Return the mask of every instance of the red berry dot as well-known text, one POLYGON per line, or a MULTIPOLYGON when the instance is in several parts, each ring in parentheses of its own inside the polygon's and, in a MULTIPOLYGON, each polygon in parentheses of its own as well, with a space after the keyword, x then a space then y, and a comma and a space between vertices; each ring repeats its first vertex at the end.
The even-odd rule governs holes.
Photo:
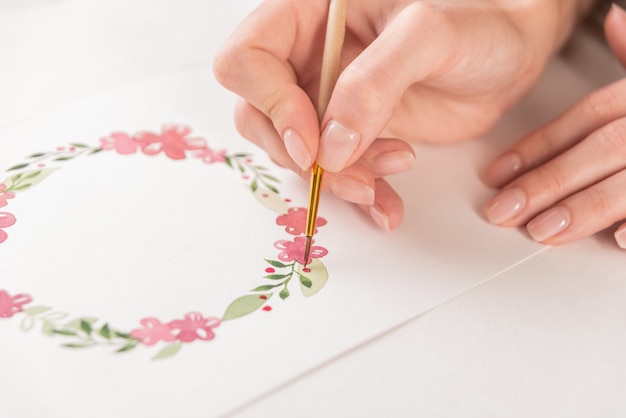
POLYGON ((249 175, 244 175, 241 177, 245 180, 248 180, 249 179, 249 175))
POLYGON ((311 272, 311 269, 309 268, 303 268, 303 272, 307 273, 311 272))
POLYGON ((266 198, 270 196, 266 193, 264 193, 263 192, 262 197, 266 198))
POLYGON ((261 295, 260 294, 259 299, 266 300, 267 300, 267 296, 263 295, 261 295))
POLYGON ((251 158, 247 158, 244 160, 248 163, 252 163, 253 161, 253 159, 251 158))
POLYGON ((75 151, 76 148, 74 146, 70 146, 69 149, 71 151, 75 151))
POLYGON ((272 307, 270 306, 265 306, 262 308, 264 311, 268 311, 268 312, 272 310, 272 307))
POLYGON ((59 151, 62 151, 66 148, 63 146, 59 146, 55 149, 59 151))
POLYGON ((291 199, 287 198, 285 198, 284 201, 288 203, 291 202, 291 199))
POLYGON ((271 267, 269 267, 265 269, 265 272, 270 273, 274 273, 275 271, 275 269, 271 267))
POLYGON ((43 163, 38 163, 37 166, 40 167, 40 168, 45 166, 45 164, 43 163))

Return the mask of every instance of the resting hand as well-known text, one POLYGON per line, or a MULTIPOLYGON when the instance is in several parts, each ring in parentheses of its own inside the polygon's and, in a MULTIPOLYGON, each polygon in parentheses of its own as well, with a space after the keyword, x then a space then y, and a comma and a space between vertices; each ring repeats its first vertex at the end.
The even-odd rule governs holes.
MULTIPOLYGON (((535 131, 515 144, 492 164, 487 171, 485 177, 488 184, 505 187, 485 206, 487 217, 494 223, 511 226, 526 225, 531 236, 538 241, 550 244, 563 244, 594 233, 626 219, 626 78, 593 93, 553 121, 535 131)), ((614 5, 604 24, 606 36, 613 52, 626 68, 626 13, 614 5)), ((626 224, 622 224, 614 234, 620 247, 626 248, 626 224)))
POLYGON ((326 1, 266 0, 239 27, 216 56, 214 70, 217 80, 242 98, 236 108, 236 125, 241 134, 266 150, 274 161, 305 176, 314 160, 327 171, 325 183, 338 197, 360 204, 383 228, 394 229, 403 217, 402 201, 385 180, 385 176, 414 167, 413 150, 405 141, 449 142, 480 136, 534 84, 550 55, 563 40, 573 23, 581 5, 592 0, 527 0, 512 7, 510 0, 479 0, 460 2, 440 0, 353 0, 349 6, 341 72, 320 127, 314 104, 317 100, 323 37, 328 6, 326 1))

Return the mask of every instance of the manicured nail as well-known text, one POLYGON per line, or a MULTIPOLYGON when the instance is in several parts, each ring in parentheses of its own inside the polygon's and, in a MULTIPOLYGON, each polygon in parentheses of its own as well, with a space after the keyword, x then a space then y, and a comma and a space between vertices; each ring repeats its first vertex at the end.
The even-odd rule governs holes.
POLYGON ((626 225, 622 225, 615 233, 614 236, 617 243, 620 248, 625 249, 626 249, 626 225))
POLYGON ((321 136, 319 155, 318 162, 321 167, 328 171, 337 172, 343 169, 358 147, 360 140, 360 136, 357 132, 353 131, 336 121, 329 121, 321 136))
POLYGON ((619 5, 615 2, 613 2, 612 5, 613 10, 614 10, 621 14, 622 18, 626 18, 626 10, 619 5))
POLYGON ((389 221, 388 217, 380 205, 376 204, 369 207, 369 211, 370 215, 376 224, 387 231, 391 230, 389 226, 389 221))
POLYGON ((550 238, 565 230, 569 226, 571 218, 571 214, 568 208, 564 206, 557 206, 543 213, 528 223, 527 229, 532 238, 540 242, 550 238))
POLYGON ((283 140, 287 151, 296 164, 303 170, 308 170, 311 165, 312 161, 309 150, 304 141, 298 132, 292 129, 286 129, 283 134, 283 140))
POLYGON ((503 190, 497 194, 485 205, 484 210, 486 215, 490 222, 497 224, 504 222, 512 218, 522 210, 526 205, 526 196, 524 191, 519 187, 512 187, 503 190))
POLYGON ((333 177, 330 183, 330 188, 333 193, 343 199, 355 203, 368 205, 372 205, 374 202, 375 193, 373 188, 358 179, 345 175, 333 177))
POLYGON ((493 162, 486 172, 484 177, 487 183, 493 186, 501 186, 507 183, 516 177, 520 173, 522 166, 521 158, 517 153, 511 152, 502 155, 493 162))
POLYGON ((414 154, 408 151, 393 151, 395 152, 384 153, 376 156, 371 162, 373 168, 379 176, 385 176, 394 174, 409 170, 416 166, 416 160, 414 154))

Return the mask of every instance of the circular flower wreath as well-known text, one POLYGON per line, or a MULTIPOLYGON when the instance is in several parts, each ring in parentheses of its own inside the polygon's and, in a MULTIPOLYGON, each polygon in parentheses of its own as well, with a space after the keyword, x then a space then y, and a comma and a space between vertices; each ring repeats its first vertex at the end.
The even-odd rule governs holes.
MULTIPOLYGON (((33 153, 24 162, 7 169, 8 176, 0 185, 0 208, 4 208, 21 193, 30 190, 68 161, 108 151, 123 155, 141 153, 151 156, 163 153, 170 159, 181 160, 190 156, 208 164, 223 163, 238 173, 246 185, 261 204, 279 213, 275 224, 285 227, 285 231, 295 237, 276 241, 273 246, 279 251, 275 259, 266 259, 264 283, 231 302, 221 317, 205 317, 201 312, 190 312, 177 319, 164 322, 157 318, 147 317, 140 319, 137 327, 129 331, 118 330, 106 322, 90 316, 72 317, 67 313, 42 305, 31 305, 33 298, 28 293, 12 294, 0 288, 0 318, 22 317, 21 330, 29 331, 39 324, 44 334, 65 339, 63 347, 80 348, 99 346, 111 346, 118 352, 126 352, 140 346, 164 345, 152 358, 164 358, 176 354, 184 344, 199 340, 211 340, 215 338, 215 330, 222 322, 245 316, 259 310, 268 312, 272 309, 268 302, 276 292, 283 301, 290 296, 289 285, 296 279, 304 296, 312 296, 321 290, 328 278, 327 270, 320 260, 328 251, 320 246, 312 246, 306 269, 304 260, 306 208, 289 207, 290 200, 281 198, 277 186, 279 180, 268 172, 268 168, 256 164, 249 153, 229 153, 209 147, 205 139, 198 137, 190 137, 190 128, 178 125, 165 125, 160 133, 142 132, 132 135, 122 132, 115 132, 101 139, 99 146, 91 146, 81 143, 72 143, 67 146, 59 146, 54 151, 33 153)), ((17 222, 14 214, 3 209, 0 213, 0 245, 7 241, 8 235, 5 230, 17 222)), ((324 226, 327 220, 318 217, 315 225, 324 226)))

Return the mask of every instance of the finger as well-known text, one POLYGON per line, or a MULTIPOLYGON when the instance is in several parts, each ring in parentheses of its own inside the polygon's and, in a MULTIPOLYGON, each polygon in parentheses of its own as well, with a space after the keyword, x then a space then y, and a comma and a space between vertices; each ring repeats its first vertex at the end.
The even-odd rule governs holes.
POLYGON ((605 125, 621 117, 626 116, 626 78, 604 88, 596 91, 587 96, 583 101, 569 109, 555 120, 536 130, 515 144, 495 160, 486 171, 483 176, 486 183, 494 187, 500 187, 521 175, 537 167, 575 145, 593 132, 605 125))
POLYGON ((448 51, 449 38, 435 23, 441 12, 425 3, 415 3, 415 7, 407 7, 395 17, 374 41, 342 71, 334 89, 322 124, 325 128, 321 136, 317 162, 327 171, 336 172, 355 162, 381 133, 409 86, 426 77, 433 69, 442 66, 447 57, 442 51, 448 51), (419 59, 418 51, 429 51, 428 60, 419 59), (416 32, 419 27, 419 37, 416 32))
POLYGON ((360 205, 361 209, 371 216, 377 225, 386 230, 390 231, 396 228, 401 224, 404 214, 404 206, 401 198, 393 189, 385 179, 377 179, 375 189, 375 201, 373 205, 360 205))
POLYGON ((536 240, 547 244, 556 245, 567 243, 593 234, 610 226, 616 222, 626 218, 626 194, 622 193, 626 185, 626 170, 623 170, 584 190, 569 197, 536 217, 528 223, 527 228, 530 235, 536 240))
POLYGON ((605 26, 604 26, 606 38, 613 52, 626 69, 626 38, 623 33, 626 33, 626 11, 615 3, 613 3, 610 11, 605 21, 605 26))
POLYGON ((374 141, 364 153, 362 158, 370 168, 375 178, 385 177, 412 169, 416 166, 416 160, 413 148, 407 142, 394 138, 379 138, 374 141))
POLYGON ((606 178, 626 167, 626 117, 613 122, 593 133, 574 147, 545 164, 523 175, 504 188, 485 205, 485 214, 490 221, 497 224, 515 226, 525 223, 534 216, 557 202, 606 178))
POLYGON ((319 137, 319 122, 314 108, 308 95, 298 84, 298 76, 289 61, 295 48, 308 49, 316 37, 316 30, 323 25, 326 11, 321 2, 310 2, 268 1, 263 3, 245 19, 216 55, 213 66, 215 77, 222 85, 244 98, 268 117, 281 137, 287 136, 287 148, 292 157, 301 168, 306 169, 312 162, 316 154, 319 137))
POLYGON ((268 117, 247 101, 243 99, 238 99, 235 109, 235 127, 242 136, 266 151, 274 163, 282 167, 290 169, 302 177, 305 173, 292 159, 287 152, 284 144, 268 117))

